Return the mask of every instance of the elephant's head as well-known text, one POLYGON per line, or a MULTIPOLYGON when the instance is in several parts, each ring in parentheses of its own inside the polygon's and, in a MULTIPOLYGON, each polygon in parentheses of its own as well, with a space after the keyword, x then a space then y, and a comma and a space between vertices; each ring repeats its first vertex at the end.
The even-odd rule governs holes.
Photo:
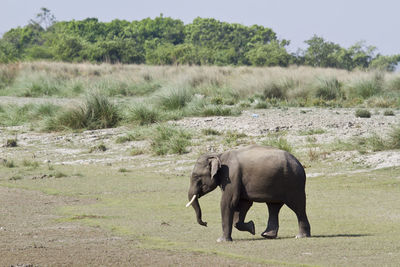
POLYGON ((217 187, 218 183, 216 176, 218 170, 221 166, 221 162, 218 155, 213 154, 211 155, 204 155, 199 158, 196 163, 193 170, 190 182, 190 186, 188 194, 189 202, 185 207, 192 205, 196 213, 198 223, 203 226, 207 226, 207 223, 202 221, 201 210, 198 200, 200 197, 215 189, 217 187))

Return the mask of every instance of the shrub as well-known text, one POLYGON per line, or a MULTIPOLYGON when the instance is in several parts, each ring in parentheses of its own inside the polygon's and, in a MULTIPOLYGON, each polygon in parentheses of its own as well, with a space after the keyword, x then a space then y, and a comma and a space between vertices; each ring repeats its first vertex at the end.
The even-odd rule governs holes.
POLYGON ((355 112, 355 116, 361 118, 370 118, 371 116, 371 114, 369 110, 363 109, 357 109, 355 112))
POLYGON ((385 110, 384 112, 384 116, 395 116, 394 112, 392 111, 394 110, 385 110))
POLYGON ((155 154, 159 155, 174 154, 182 154, 187 152, 186 147, 190 145, 191 141, 190 142, 191 137, 190 133, 178 128, 168 125, 158 125, 155 132, 151 138, 151 148, 155 154))
POLYGON ((17 139, 7 139, 5 146, 6 147, 17 147, 17 139))
POLYGON ((97 145, 96 145, 90 148, 88 152, 90 153, 97 152, 103 152, 107 151, 107 147, 103 144, 102 143, 97 145))
POLYGON ((205 135, 220 135, 222 134, 218 131, 211 128, 205 128, 207 129, 202 129, 202 131, 201 132, 205 135))
POLYGON ((259 101, 255 106, 256 109, 265 109, 269 108, 269 104, 265 101, 259 101))
POLYGON ((55 179, 56 178, 61 178, 66 177, 68 176, 64 173, 60 171, 56 171, 54 174, 55 179))

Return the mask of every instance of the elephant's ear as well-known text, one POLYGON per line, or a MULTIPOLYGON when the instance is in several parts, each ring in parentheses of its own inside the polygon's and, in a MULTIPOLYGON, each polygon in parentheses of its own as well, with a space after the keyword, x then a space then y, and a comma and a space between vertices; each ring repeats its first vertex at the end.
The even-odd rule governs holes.
POLYGON ((221 167, 221 162, 219 158, 217 157, 213 157, 209 159, 209 163, 211 167, 211 179, 213 179, 215 175, 216 175, 218 171, 221 167))

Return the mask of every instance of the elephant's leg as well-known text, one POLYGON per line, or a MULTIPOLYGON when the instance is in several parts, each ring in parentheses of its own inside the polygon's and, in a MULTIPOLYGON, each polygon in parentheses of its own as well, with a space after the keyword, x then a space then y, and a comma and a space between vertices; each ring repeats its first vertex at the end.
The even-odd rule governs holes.
POLYGON ((272 239, 277 237, 279 226, 279 221, 278 217, 279 213, 280 210, 283 205, 283 203, 267 203, 268 207, 269 215, 267 227, 265 231, 260 235, 264 237, 272 239))
POLYGON ((304 193, 300 199, 296 199, 296 201, 290 201, 286 203, 288 207, 294 211, 297 217, 298 221, 299 229, 299 233, 300 234, 296 235, 296 238, 310 237, 311 235, 310 230, 310 226, 306 213, 306 198, 304 193))
POLYGON ((246 223, 244 222, 246 215, 248 211, 252 205, 252 201, 240 200, 237 209, 234 214, 233 223, 233 224, 237 229, 241 231, 245 231, 249 232, 254 235, 255 233, 255 229, 254 222, 250 221, 246 223))
POLYGON ((225 197, 223 196, 221 200, 221 209, 222 225, 223 235, 218 240, 217 238, 217 242, 232 241, 232 236, 231 238, 233 220, 234 210, 232 206, 230 201, 227 201, 225 197))

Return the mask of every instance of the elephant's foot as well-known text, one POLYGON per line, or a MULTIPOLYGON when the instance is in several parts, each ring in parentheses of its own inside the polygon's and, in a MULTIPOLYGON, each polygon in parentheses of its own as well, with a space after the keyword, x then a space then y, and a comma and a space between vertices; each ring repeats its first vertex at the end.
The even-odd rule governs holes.
POLYGON ((250 222, 244 223, 243 222, 237 223, 235 224, 235 228, 236 228, 240 231, 246 231, 252 234, 253 235, 255 235, 255 226, 253 221, 248 221, 250 222))
POLYGON ((260 235, 263 237, 269 239, 275 239, 277 236, 278 231, 276 230, 271 230, 269 231, 265 231, 260 235))
POLYGON ((229 242, 233 241, 231 237, 225 238, 227 237, 221 237, 217 239, 217 241, 218 243, 223 242, 229 242))
POLYGON ((300 233, 298 234, 297 234, 295 238, 298 239, 299 238, 303 238, 310 237, 312 236, 308 233, 300 233))
POLYGON ((248 223, 249 227, 249 232, 253 235, 255 235, 255 226, 253 221, 249 221, 248 223))

